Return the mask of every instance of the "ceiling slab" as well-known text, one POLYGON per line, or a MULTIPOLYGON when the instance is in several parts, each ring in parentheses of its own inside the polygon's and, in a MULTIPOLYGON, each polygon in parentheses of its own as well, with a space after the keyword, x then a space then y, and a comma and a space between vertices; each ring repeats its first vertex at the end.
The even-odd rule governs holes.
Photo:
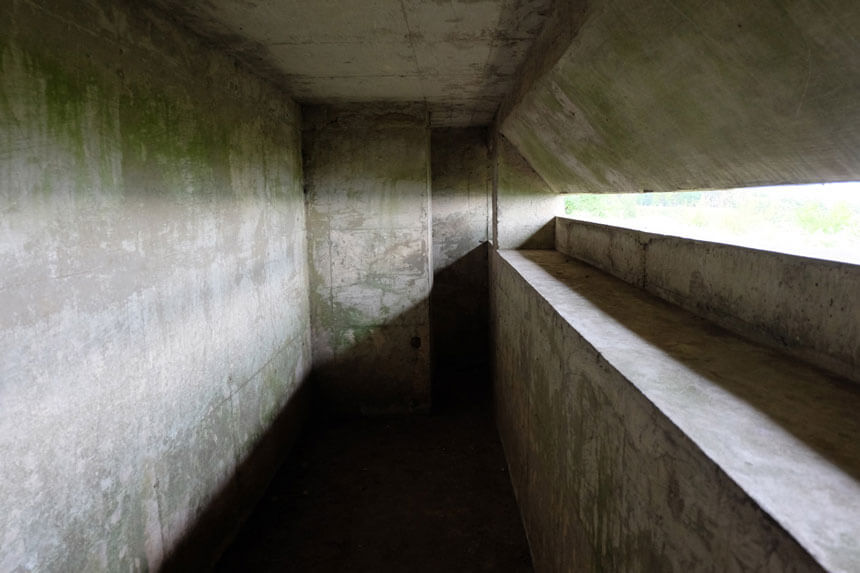
POLYGON ((337 103, 367 101, 426 102, 430 111, 433 126, 484 125, 490 123, 503 97, 512 89, 515 74, 536 36, 540 33, 553 0, 285 0, 151 0, 155 4, 283 88, 302 103, 337 103))
POLYGON ((269 47, 273 62, 288 76, 305 76, 309 78, 344 77, 382 77, 418 75, 412 50, 400 43, 391 43, 367 42, 362 44, 350 43, 305 44, 277 44, 269 47), (373 70, 373 75, 366 71, 373 70))

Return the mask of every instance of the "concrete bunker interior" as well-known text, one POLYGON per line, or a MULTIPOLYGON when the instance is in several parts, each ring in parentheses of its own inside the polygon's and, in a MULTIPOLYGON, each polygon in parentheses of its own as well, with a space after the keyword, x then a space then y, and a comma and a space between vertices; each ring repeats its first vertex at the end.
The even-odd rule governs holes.
POLYGON ((535 571, 858 571, 860 563, 860 267, 557 218, 561 193, 663 191, 860 180, 860 3, 849 0, 677 2, 510 0, 237 1, 8 0, 0 9, 0 571, 197 570, 209 568, 236 533, 310 418, 427 417, 464 387, 492 397, 493 412, 535 571))

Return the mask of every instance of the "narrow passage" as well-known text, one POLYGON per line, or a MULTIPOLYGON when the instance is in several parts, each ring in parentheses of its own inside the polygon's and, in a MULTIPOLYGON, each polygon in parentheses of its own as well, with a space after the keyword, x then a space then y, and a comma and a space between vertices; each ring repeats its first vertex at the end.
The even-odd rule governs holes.
POLYGON ((364 572, 446 572, 471 571, 532 572, 528 548, 489 404, 466 400, 451 404, 441 412, 429 415, 312 422, 242 531, 218 564, 217 571, 364 572))

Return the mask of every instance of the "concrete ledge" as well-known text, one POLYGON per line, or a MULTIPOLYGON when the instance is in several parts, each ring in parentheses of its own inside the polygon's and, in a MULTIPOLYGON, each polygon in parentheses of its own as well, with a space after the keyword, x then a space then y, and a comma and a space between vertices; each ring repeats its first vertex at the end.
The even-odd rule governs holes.
POLYGON ((746 341, 596 269, 551 251, 496 251, 493 256, 492 304, 497 418, 516 491, 538 571, 857 571, 860 555, 860 390, 783 355, 746 341))
POLYGON ((585 261, 613 275, 706 318, 755 341, 789 353, 860 383, 860 266, 646 232, 614 226, 557 217, 556 224, 557 250, 585 261))

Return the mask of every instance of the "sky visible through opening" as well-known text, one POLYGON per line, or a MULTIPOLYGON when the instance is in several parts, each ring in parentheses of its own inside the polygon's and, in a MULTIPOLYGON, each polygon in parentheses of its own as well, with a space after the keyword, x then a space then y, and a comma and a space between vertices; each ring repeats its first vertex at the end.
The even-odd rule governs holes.
POLYGON ((750 247, 823 259, 860 264, 860 182, 760 187, 726 190, 631 194, 574 194, 565 196, 565 214, 573 218, 610 224, 658 233, 750 247))

